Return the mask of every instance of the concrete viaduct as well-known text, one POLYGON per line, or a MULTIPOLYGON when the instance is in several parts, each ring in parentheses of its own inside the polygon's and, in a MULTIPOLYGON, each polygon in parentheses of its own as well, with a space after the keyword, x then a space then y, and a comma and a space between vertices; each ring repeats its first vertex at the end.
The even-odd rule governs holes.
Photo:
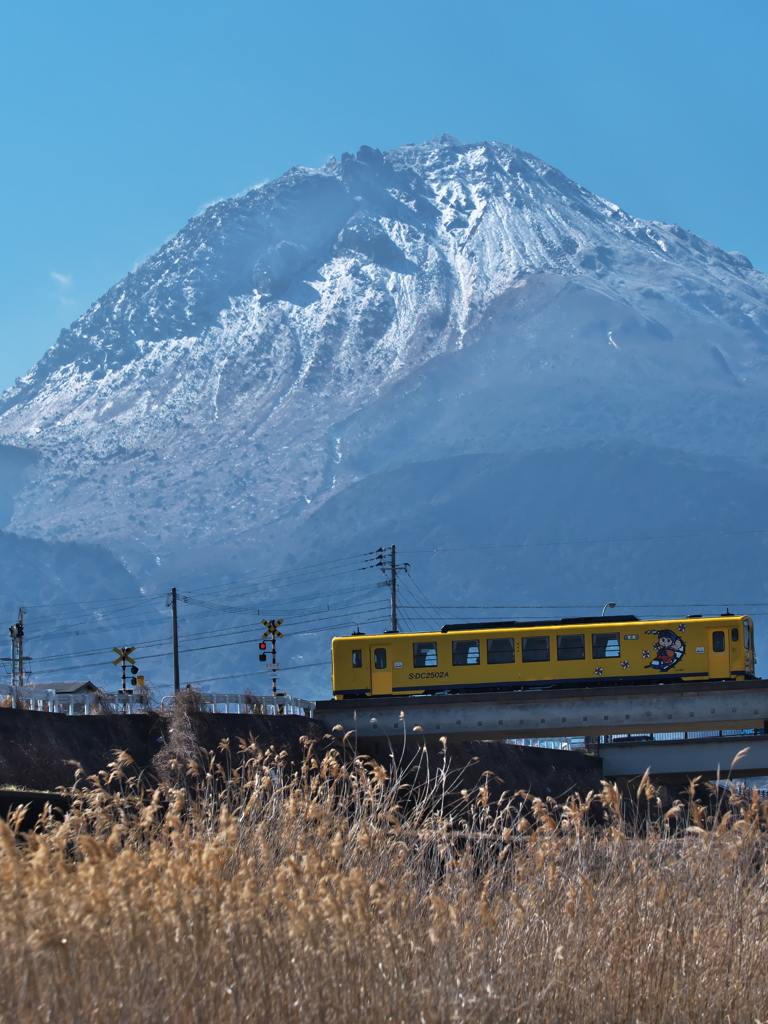
POLYGON ((422 739, 433 740, 443 736, 456 740, 535 738, 572 736, 626 738, 589 744, 603 759, 603 773, 608 777, 628 777, 641 774, 649 767, 653 775, 714 777, 719 771, 725 777, 736 754, 746 747, 750 749, 730 774, 732 778, 768 775, 768 734, 653 741, 654 734, 768 730, 768 679, 733 682, 678 682, 662 685, 595 687, 572 689, 533 689, 501 693, 472 693, 459 695, 399 697, 318 702, 314 713, 331 731, 336 725, 362 739, 386 739, 394 744, 422 739))

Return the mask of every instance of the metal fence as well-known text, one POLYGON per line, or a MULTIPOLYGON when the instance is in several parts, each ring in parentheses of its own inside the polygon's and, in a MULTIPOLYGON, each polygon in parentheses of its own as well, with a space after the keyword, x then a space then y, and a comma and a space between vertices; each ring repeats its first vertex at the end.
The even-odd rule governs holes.
MULTIPOLYGON (((284 695, 275 696, 243 694, 199 693, 198 695, 204 712, 223 713, 282 715, 301 715, 310 718, 314 717, 315 702, 284 695)), ((173 696, 165 696, 161 702, 161 709, 168 707, 173 701, 173 696)))
POLYGON ((511 739, 507 741, 511 744, 515 745, 558 750, 576 750, 583 751, 584 747, 583 739, 579 737, 556 737, 552 738, 533 738, 511 739))
MULTIPOLYGON (((62 713, 68 715, 91 715, 106 711, 124 714, 134 714, 144 712, 150 708, 150 703, 143 693, 102 693, 58 694, 53 690, 42 691, 28 687, 17 687, 0 683, 0 705, 13 708, 44 712, 62 713)), ((276 715, 301 715, 314 718, 315 702, 287 696, 270 696, 232 694, 204 693, 199 695, 202 710, 209 713, 226 713, 276 715)), ((160 706, 161 710, 167 710, 172 704, 174 697, 163 697, 160 706)))
POLYGON ((622 734, 599 737, 601 744, 613 743, 647 741, 675 741, 725 737, 747 737, 763 730, 745 729, 736 730, 721 730, 655 733, 651 734, 622 734))
POLYGON ((8 684, 0 684, 0 706, 32 711, 61 713, 69 715, 90 715, 102 710, 120 711, 128 714, 147 709, 147 700, 140 694, 124 694, 117 705, 115 694, 90 693, 68 694, 57 694, 55 690, 41 690, 37 688, 12 686, 8 684))
POLYGON ((592 746, 600 745, 639 742, 675 741, 701 739, 717 737, 748 737, 754 734, 755 730, 720 730, 659 733, 649 734, 627 734, 586 737, 572 737, 509 739, 510 744, 551 749, 584 751, 592 746))

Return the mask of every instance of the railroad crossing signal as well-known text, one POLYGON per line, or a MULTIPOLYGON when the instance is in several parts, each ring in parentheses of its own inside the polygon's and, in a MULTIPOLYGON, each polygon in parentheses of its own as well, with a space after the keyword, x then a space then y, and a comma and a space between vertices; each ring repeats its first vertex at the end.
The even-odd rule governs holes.
POLYGON ((279 668, 276 661, 276 642, 277 638, 283 638, 283 634, 279 631, 278 627, 285 621, 282 618, 277 620, 269 620, 263 619, 262 622, 266 629, 259 644, 259 660, 263 661, 267 660, 265 641, 271 640, 273 697, 276 701, 277 695, 277 672, 279 668))
POLYGON ((114 666, 122 662, 124 666, 127 661, 132 665, 135 665, 135 659, 130 657, 131 653, 136 649, 134 645, 130 647, 121 647, 123 648, 113 647, 113 650, 119 655, 113 662, 114 666))
POLYGON ((113 651, 119 656, 113 662, 114 665, 121 664, 122 670, 122 684, 121 691, 125 693, 127 690, 126 666, 128 662, 132 666, 131 670, 132 676, 139 672, 134 659, 130 656, 135 649, 135 646, 124 646, 122 647, 113 647, 113 651))

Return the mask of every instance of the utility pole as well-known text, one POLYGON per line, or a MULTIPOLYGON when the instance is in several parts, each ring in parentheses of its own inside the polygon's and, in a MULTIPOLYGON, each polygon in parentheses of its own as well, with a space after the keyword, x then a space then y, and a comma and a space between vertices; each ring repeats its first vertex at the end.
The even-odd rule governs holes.
POLYGON ((24 687, 24 662, 23 647, 24 625, 23 621, 25 612, 25 608, 19 608, 18 619, 16 624, 17 634, 18 660, 18 678, 20 687, 24 687))
POLYGON ((390 563, 390 600, 391 632, 398 632, 397 609, 397 595, 396 591, 397 585, 396 552, 394 543, 390 549, 391 558, 390 563))
POLYGON ((12 647, 11 662, 11 684, 15 692, 17 685, 17 661, 18 643, 16 633, 17 626, 15 624, 8 628, 11 636, 12 647))
POLYGON ((171 591, 172 623, 173 645, 173 668, 174 692, 178 694, 180 687, 179 654, 178 631, 177 598, 177 592, 174 586, 171 591))
POLYGON ((397 600, 397 574, 401 571, 409 572, 410 564, 405 562, 398 566, 396 559, 396 548, 394 544, 386 548, 379 548, 376 553, 377 557, 376 564, 384 574, 387 580, 381 586, 388 586, 390 590, 390 609, 391 625, 390 632, 398 633, 397 600), (389 551, 389 559, 386 558, 389 551))
POLYGON ((277 695, 277 676, 278 668, 276 660, 276 640, 278 637, 283 638, 283 634, 279 631, 278 627, 283 623, 284 619, 272 620, 267 620, 263 619, 262 622, 267 628, 262 637, 262 642, 271 638, 273 699, 276 701, 277 695))
POLYGON ((12 706, 16 708, 17 689, 24 686, 24 656, 23 652, 24 620, 25 608, 19 608, 17 621, 8 628, 12 643, 11 671, 12 689, 12 706))

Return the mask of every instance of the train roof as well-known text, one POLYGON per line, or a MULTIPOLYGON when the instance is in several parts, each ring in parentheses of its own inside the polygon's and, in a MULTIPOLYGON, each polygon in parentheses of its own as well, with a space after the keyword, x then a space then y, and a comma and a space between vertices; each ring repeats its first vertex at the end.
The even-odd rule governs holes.
POLYGON ((640 618, 634 614, 606 616, 567 618, 544 620, 511 620, 491 622, 475 622, 444 625, 440 631, 443 633, 465 631, 496 629, 544 627, 571 626, 633 622, 648 622, 682 620, 707 619, 719 619, 727 617, 745 617, 727 611, 723 613, 703 616, 699 614, 693 614, 682 617, 676 616, 665 616, 661 618, 640 618))
MULTIPOLYGON (((645 617, 641 618, 633 614, 606 616, 580 617, 538 620, 510 620, 446 624, 438 632, 445 633, 499 629, 595 625, 606 625, 637 622, 666 622, 688 620, 713 620, 725 618, 750 618, 747 616, 727 611, 719 614, 690 614, 686 616, 669 616, 650 618, 645 617)), ((366 637, 408 635, 435 634, 438 630, 400 631, 395 632, 388 630, 381 633, 367 634, 360 632, 337 638, 366 637)))
POLYGON ((440 631, 443 633, 459 631, 470 631, 480 629, 523 628, 602 623, 606 624, 611 623, 640 621, 637 616, 631 614, 627 615, 566 618, 543 620, 511 620, 491 622, 476 622, 444 625, 440 631))

